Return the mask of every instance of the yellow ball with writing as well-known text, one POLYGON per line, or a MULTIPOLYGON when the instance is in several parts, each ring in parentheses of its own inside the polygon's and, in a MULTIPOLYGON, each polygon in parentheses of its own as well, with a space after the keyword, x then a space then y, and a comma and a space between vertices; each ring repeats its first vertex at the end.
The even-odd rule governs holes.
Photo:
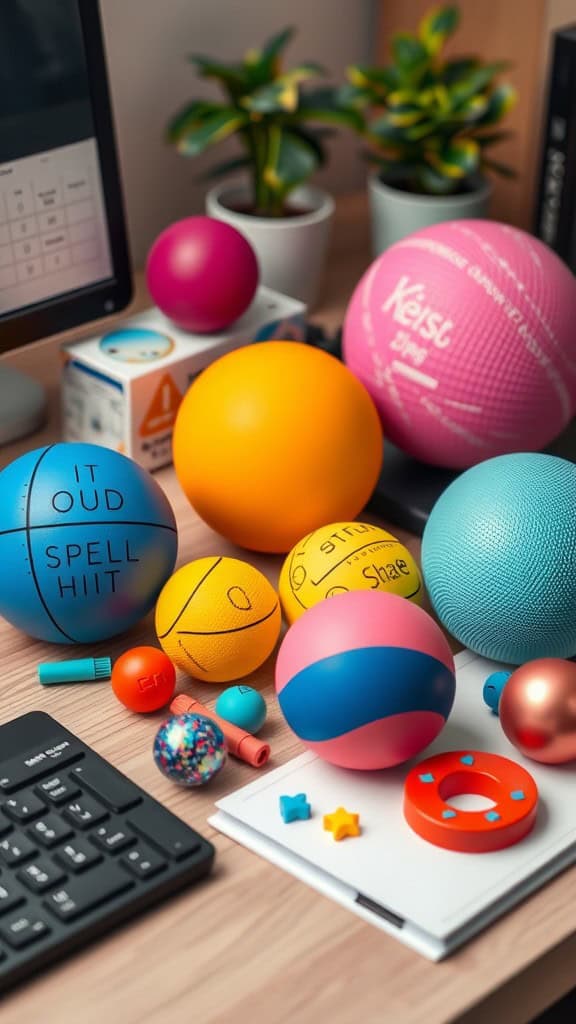
POLYGON ((179 668, 198 679, 208 682, 225 682, 243 677, 256 670, 272 652, 277 641, 281 626, 281 610, 277 593, 269 581, 258 569, 246 562, 230 557, 215 556, 197 559, 183 566, 170 577, 160 593, 156 607, 155 622, 157 636, 164 651, 179 668))
POLYGON ((342 592, 366 589, 380 590, 403 596, 420 605, 422 596, 422 580, 416 561, 405 546, 395 537, 378 526, 359 522, 339 522, 322 527, 307 535, 289 552, 282 566, 279 583, 280 600, 287 622, 292 623, 309 608, 321 601, 342 592))

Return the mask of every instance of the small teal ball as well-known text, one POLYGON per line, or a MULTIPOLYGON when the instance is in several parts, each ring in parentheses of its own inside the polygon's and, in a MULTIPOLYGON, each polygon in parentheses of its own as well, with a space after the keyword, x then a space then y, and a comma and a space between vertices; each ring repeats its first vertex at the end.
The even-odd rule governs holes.
POLYGON ((219 697, 215 706, 216 713, 222 718, 229 722, 250 733, 255 734, 261 729, 266 719, 267 710, 265 701, 261 694, 254 688, 240 684, 225 689, 219 697))
POLYGON ((500 698, 503 690, 511 674, 511 671, 497 671, 492 673, 486 678, 483 688, 483 698, 486 705, 497 715, 500 698))
POLYGON ((424 531, 422 545, 422 571, 432 606, 443 626, 466 647, 489 659, 514 665, 540 658, 568 658, 576 653, 576 465, 557 456, 534 452, 502 455, 477 464, 457 477, 434 504, 424 531))
POLYGON ((227 750, 223 732, 215 722, 205 716, 194 713, 183 713, 172 716, 162 723, 156 734, 153 747, 153 757, 158 768, 166 777, 183 786, 194 787, 206 784, 219 772, 225 763, 227 750))

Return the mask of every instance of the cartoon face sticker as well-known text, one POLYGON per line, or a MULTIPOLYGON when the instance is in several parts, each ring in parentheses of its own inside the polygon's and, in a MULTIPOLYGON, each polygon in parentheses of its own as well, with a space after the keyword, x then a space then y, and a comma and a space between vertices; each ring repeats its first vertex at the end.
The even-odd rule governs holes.
POLYGON ((116 361, 127 363, 141 363, 150 362, 161 359, 169 354, 174 348, 174 342, 172 338, 156 330, 140 327, 124 327, 106 334, 100 341, 99 346, 102 352, 116 361))

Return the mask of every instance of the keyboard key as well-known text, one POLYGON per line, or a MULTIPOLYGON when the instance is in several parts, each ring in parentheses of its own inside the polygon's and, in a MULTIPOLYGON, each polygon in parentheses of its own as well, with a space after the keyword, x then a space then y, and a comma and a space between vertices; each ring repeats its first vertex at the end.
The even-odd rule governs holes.
POLYGON ((33 892, 43 892, 64 880, 66 876, 62 870, 45 857, 37 857, 18 872, 18 877, 29 890, 33 892))
POLYGON ((121 863, 125 865, 132 874, 139 878, 147 878, 153 876, 165 868, 168 863, 149 847, 140 842, 138 845, 127 852, 121 859, 121 863))
POLYGON ((55 846, 64 839, 68 838, 72 833, 71 827, 57 815, 53 813, 49 813, 36 821, 30 829, 30 834, 45 847, 49 848, 55 846))
POLYGON ((4 836, 7 832, 11 831, 12 827, 11 823, 4 816, 0 810, 0 836, 4 836))
POLYGON ((34 213, 35 207, 32 191, 28 183, 21 185, 12 187, 5 192, 5 195, 9 220, 28 216, 34 213))
POLYGON ((68 246, 69 242, 68 230, 64 228, 44 234, 41 237, 42 251, 46 253, 63 248, 68 246))
POLYGON ((10 226, 10 232, 12 240, 18 240, 24 238, 30 237, 38 232, 38 227, 36 218, 32 216, 13 222, 10 226))
POLYGON ((51 804, 58 806, 67 801, 70 801, 78 794, 79 790, 77 786, 71 782, 64 776, 54 776, 49 779, 41 783, 37 787, 38 794, 51 804))
POLYGON ((39 214, 38 219, 40 232, 42 233, 54 230, 63 226, 65 222, 65 217, 64 210, 58 209, 54 209, 39 214))
POLYGON ((2 803, 2 808, 5 814, 14 821, 20 823, 28 821, 37 816, 46 809, 46 805, 33 793, 25 793, 16 797, 12 797, 2 803))
POLYGON ((72 920, 91 910, 132 887, 134 883, 125 872, 121 870, 115 862, 109 861, 67 882, 65 887, 59 888, 46 899, 45 905, 62 921, 72 920))
POLYGON ((59 863, 66 869, 77 873, 99 862, 102 858, 93 845, 80 837, 68 843, 61 848, 55 856, 59 863))
MULTIPOLYGON (((62 203, 62 196, 59 183, 55 180, 48 182, 42 182, 34 187, 35 197, 35 207, 39 214, 38 219, 41 231, 55 226, 54 220, 46 222, 43 218, 53 218, 58 216, 63 218, 64 211, 56 208, 62 203)), ((56 224, 61 222, 57 219, 56 224)))
POLYGON ((0 270, 0 288, 4 289, 15 285, 17 281, 17 276, 15 266, 7 266, 0 270))
POLYGON ((136 841, 136 837, 131 833, 113 821, 101 826, 90 836, 93 843, 102 850, 113 853, 122 850, 131 845, 136 841))
POLYGON ((29 239, 15 242, 13 247, 15 259, 17 260, 28 260, 37 257, 41 251, 40 241, 38 237, 31 237, 29 239))
POLYGON ((3 884, 0 883, 0 915, 5 913, 21 903, 25 901, 21 892, 16 888, 11 880, 3 884))
POLYGON ((69 822, 80 829, 87 829, 108 817, 107 811, 99 804, 88 795, 82 795, 77 800, 68 804, 64 810, 64 815, 69 822))
POLYGON ((81 263, 90 262, 97 259, 100 254, 98 240, 94 239, 89 241, 83 242, 72 246, 72 259, 74 263, 81 263))
POLYGON ((151 841, 166 855, 177 860, 185 858, 198 850, 201 845, 200 840, 193 831, 159 805, 152 805, 148 804, 133 811, 127 816, 128 824, 142 837, 151 841))
POLYGON ((79 766, 73 770, 70 777, 78 782, 82 788, 98 798, 105 806, 114 811, 124 811, 142 802, 142 798, 131 782, 106 764, 93 761, 79 766))
POLYGON ((10 866, 18 864, 27 859, 37 852, 37 848, 25 834, 15 831, 11 835, 0 841, 0 856, 5 863, 10 866))
POLYGON ((44 269, 46 274, 53 273, 66 269, 71 265, 71 255, 68 249, 61 249, 55 252, 49 252, 44 257, 44 269))
POLYGON ((45 921, 34 914, 28 915, 17 915, 7 921, 0 923, 0 936, 13 948, 19 950, 48 934, 50 930, 45 921))
POLYGON ((68 765, 84 757, 84 752, 79 742, 68 738, 56 742, 46 748, 30 750, 17 757, 6 760, 0 766, 0 792, 9 793, 37 779, 51 771, 60 771, 61 767, 68 765))
POLYGON ((34 259, 30 259, 16 265, 17 278, 20 283, 24 283, 29 280, 32 280, 42 275, 42 261, 39 257, 34 259))

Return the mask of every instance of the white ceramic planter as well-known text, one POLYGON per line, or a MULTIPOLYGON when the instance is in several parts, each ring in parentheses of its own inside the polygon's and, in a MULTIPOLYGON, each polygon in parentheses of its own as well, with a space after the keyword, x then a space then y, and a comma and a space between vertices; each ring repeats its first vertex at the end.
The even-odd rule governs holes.
POLYGON ((375 256, 412 232, 434 224, 456 219, 479 218, 487 218, 492 185, 486 180, 481 178, 477 188, 472 191, 457 195, 440 196, 420 195, 399 190, 381 182, 376 174, 369 179, 369 195, 372 231, 372 248, 375 256))
POLYGON ((312 308, 316 299, 327 248, 334 211, 334 201, 330 195, 315 186, 302 186, 290 195, 289 205, 310 211, 287 218, 265 218, 235 211, 234 206, 249 203, 250 196, 247 185, 240 183, 220 185, 209 191, 206 197, 206 212, 209 216, 225 221, 238 229, 251 243, 258 257, 261 283, 287 295, 298 298, 312 308))

